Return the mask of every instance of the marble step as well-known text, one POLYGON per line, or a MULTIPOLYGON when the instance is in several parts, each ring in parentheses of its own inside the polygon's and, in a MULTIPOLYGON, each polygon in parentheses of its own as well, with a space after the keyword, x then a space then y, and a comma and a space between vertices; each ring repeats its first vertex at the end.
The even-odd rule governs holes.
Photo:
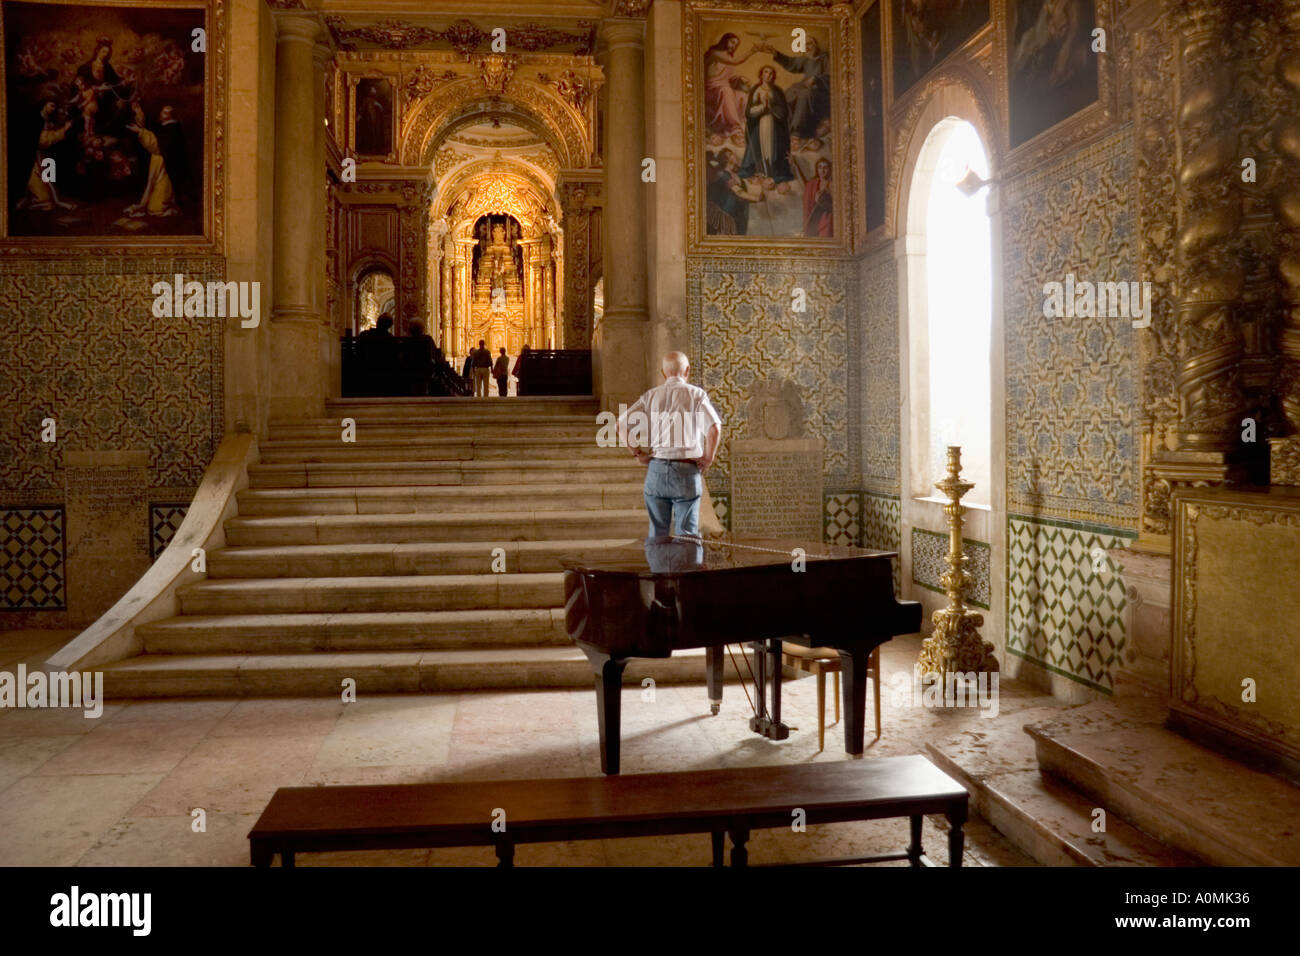
POLYGON ((517 396, 504 399, 499 397, 347 398, 325 400, 325 416, 329 418, 366 416, 440 421, 509 419, 520 420, 558 415, 585 415, 593 419, 600 409, 599 400, 589 396, 517 396))
POLYGON ((137 630, 147 655, 278 654, 302 654, 305 663, 310 652, 323 652, 456 649, 470 647, 571 646, 565 631, 563 607, 472 610, 278 614, 243 613, 215 616, 182 616, 140 626, 137 630))
POLYGON ((435 542, 488 542, 494 547, 521 540, 571 539, 580 535, 607 538, 629 538, 645 534, 648 522, 643 509, 622 510, 487 512, 472 514, 392 514, 235 517, 225 523, 226 543, 234 546, 255 545, 435 542))
POLYGON ((1045 866, 1191 866, 1196 861, 1139 830, 1114 813, 1107 813, 1104 832, 1094 832, 1096 803, 1054 776, 1040 772, 1032 739, 1021 729, 1025 720, 1060 712, 1055 708, 1044 708, 1017 713, 1013 726, 990 728, 989 734, 970 733, 926 744, 932 760, 971 791, 972 808, 1021 850, 1045 866))
POLYGON ((475 438, 422 438, 412 435, 395 438, 372 438, 358 430, 355 442, 342 442, 338 436, 328 439, 301 441, 266 441, 259 444, 260 461, 265 464, 301 462, 404 461, 524 461, 565 459, 576 460, 631 458, 615 449, 596 444, 594 428, 590 435, 581 437, 475 438))
POLYGON ((1166 843, 1209 864, 1219 866, 1300 866, 1300 788, 1278 777, 1245 766, 1164 728, 1162 721, 1132 719, 1109 703, 1088 706, 1025 728, 1035 744, 1037 760, 1044 769, 1061 777, 1088 797, 1166 843))
POLYGON ((255 488, 353 487, 472 486, 511 484, 521 486, 558 483, 594 484, 643 481, 646 469, 629 456, 615 454, 611 457, 580 460, 571 458, 537 459, 529 461, 376 461, 258 464, 249 467, 250 487, 255 488))
MULTIPOLYGON (((510 439, 564 437, 575 438, 594 435, 598 427, 595 416, 549 416, 526 419, 508 418, 487 418, 472 420, 419 420, 362 415, 354 418, 359 433, 371 438, 395 438, 409 435, 420 438, 471 438, 481 434, 510 439)), ((332 419, 315 419, 270 423, 268 431, 268 438, 275 441, 338 440, 342 429, 342 419, 350 415, 332 419)))
POLYGON ((247 489, 236 494, 240 516, 327 514, 352 514, 503 511, 523 500, 531 510, 631 509, 643 504, 643 483, 625 482, 616 484, 575 486, 571 484, 529 485, 525 493, 515 485, 479 486, 416 486, 398 489, 382 488, 247 489))
MULTIPOLYGON (((143 655, 103 666, 105 695, 110 698, 233 696, 339 696, 346 678, 355 680, 357 694, 444 691, 495 688, 592 688, 592 668, 582 652, 573 646, 558 647, 479 648, 450 650, 404 650, 293 654, 143 655)), ((698 683, 704 701, 705 655, 703 648, 681 651, 666 659, 631 659, 624 674, 624 685, 636 685, 647 676, 660 683, 698 683)))
MULTIPOLYGON (((492 572, 492 548, 483 542, 447 542, 441 543, 303 545, 223 548, 209 554, 207 560, 208 579, 453 574, 492 572)), ((594 556, 614 548, 641 545, 641 538, 520 541, 502 542, 506 573, 559 571, 561 559, 594 556)))
POLYGON ((417 575, 394 577, 354 577, 239 579, 205 581, 180 588, 177 593, 182 615, 259 614, 328 613, 507 608, 546 608, 564 605, 563 575, 558 572, 527 574, 417 575))

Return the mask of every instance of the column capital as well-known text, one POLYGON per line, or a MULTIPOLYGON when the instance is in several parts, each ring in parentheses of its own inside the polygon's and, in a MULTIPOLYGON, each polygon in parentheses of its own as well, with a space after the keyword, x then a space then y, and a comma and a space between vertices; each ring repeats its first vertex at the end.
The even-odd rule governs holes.
POLYGON ((324 69, 334 57, 334 50, 324 38, 322 33, 313 47, 313 56, 314 62, 317 68, 324 69))
POLYGON ((322 38, 323 33, 320 23, 314 16, 299 14, 282 14, 274 17, 277 39, 277 43, 295 41, 314 44, 322 38))
POLYGON ((607 47, 610 51, 627 47, 643 48, 645 39, 645 20, 628 17, 619 17, 602 21, 601 33, 607 47))

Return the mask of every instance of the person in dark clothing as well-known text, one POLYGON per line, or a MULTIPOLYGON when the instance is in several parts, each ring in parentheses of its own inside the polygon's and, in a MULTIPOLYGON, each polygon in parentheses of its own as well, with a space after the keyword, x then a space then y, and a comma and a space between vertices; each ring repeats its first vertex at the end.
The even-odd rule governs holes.
POLYGON ((506 397, 508 390, 508 381, 510 373, 509 359, 505 348, 501 347, 493 368, 493 374, 496 379, 498 387, 498 393, 499 397, 506 397))
POLYGON ((373 396, 384 395, 387 383, 398 368, 400 347, 398 341, 392 334, 394 319, 386 313, 378 319, 375 327, 361 332, 357 337, 357 353, 362 372, 363 394, 373 396))
POLYGON ((474 349, 471 347, 468 351, 462 366, 461 378, 464 379, 466 386, 472 390, 472 384, 471 377, 474 349))
POLYGON ((421 322, 412 319, 408 324, 408 336, 403 342, 403 370, 409 394, 416 396, 426 396, 429 392, 429 382, 433 372, 435 346, 432 337, 425 333, 421 322))

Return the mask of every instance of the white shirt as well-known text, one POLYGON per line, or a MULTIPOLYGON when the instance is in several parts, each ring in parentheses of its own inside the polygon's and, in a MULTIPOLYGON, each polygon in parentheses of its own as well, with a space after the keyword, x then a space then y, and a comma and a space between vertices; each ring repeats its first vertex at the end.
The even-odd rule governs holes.
POLYGON ((703 388, 688 383, 679 376, 671 376, 664 383, 649 390, 619 417, 619 431, 629 445, 652 448, 654 458, 671 459, 694 459, 704 456, 707 435, 712 426, 721 424, 721 420, 703 388))

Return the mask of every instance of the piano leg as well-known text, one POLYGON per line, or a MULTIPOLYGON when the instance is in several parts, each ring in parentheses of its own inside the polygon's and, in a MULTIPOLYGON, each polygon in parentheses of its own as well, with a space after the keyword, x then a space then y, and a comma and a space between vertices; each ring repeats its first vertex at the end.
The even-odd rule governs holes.
POLYGON ((755 703, 756 715, 750 719, 749 724, 751 730, 770 739, 783 740, 789 737, 789 728, 780 721, 781 640, 755 642, 750 645, 754 652, 755 664, 755 703), (772 709, 768 710, 767 699, 768 673, 771 669, 772 709))
POLYGON ((594 672, 598 714, 598 725, 601 754, 601 769, 604 774, 619 774, 622 675, 627 663, 627 659, 615 659, 599 650, 583 647, 594 672))
POLYGON ((707 689, 711 712, 714 716, 719 713, 723 695, 724 658, 725 646, 713 646, 706 649, 707 671, 707 689))
POLYGON ((845 750, 849 755, 860 756, 864 751, 865 705, 869 653, 841 649, 839 653, 842 661, 841 669, 843 674, 842 687, 844 716, 845 750))

